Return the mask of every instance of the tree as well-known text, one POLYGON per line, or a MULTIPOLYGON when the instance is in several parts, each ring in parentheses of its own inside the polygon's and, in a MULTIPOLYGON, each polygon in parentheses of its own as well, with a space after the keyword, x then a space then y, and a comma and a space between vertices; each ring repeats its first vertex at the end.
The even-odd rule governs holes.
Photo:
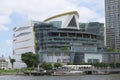
POLYGON ((9 57, 11 65, 12 63, 12 67, 13 69, 13 64, 15 61, 15 59, 13 59, 10 57, 9 57))
POLYGON ((100 68, 104 68, 108 67, 108 64, 101 62, 102 63, 97 62, 97 63, 92 64, 96 67, 100 68))
POLYGON ((27 67, 36 67, 39 61, 38 60, 37 54, 33 54, 32 52, 27 52, 23 54, 22 55, 21 57, 23 62, 26 63, 27 67))
POLYGON ((63 51, 67 51, 69 49, 66 47, 62 47, 61 50, 63 51))
POLYGON ((68 62, 67 65, 74 65, 70 62, 68 62))
POLYGON ((52 69, 52 65, 53 64, 44 62, 39 66, 46 70, 48 70, 52 69))
POLYGON ((118 49, 107 48, 106 51, 109 52, 120 52, 120 50, 118 49))
POLYGON ((113 52, 113 49, 109 48, 107 48, 106 51, 109 52, 113 52))
POLYGON ((80 65, 90 65, 90 63, 80 62, 80 65))
POLYGON ((54 67, 56 67, 57 68, 62 66, 61 63, 56 62, 54 65, 54 67))
POLYGON ((116 62, 116 67, 119 68, 120 68, 120 62, 118 62, 117 64, 116 62))

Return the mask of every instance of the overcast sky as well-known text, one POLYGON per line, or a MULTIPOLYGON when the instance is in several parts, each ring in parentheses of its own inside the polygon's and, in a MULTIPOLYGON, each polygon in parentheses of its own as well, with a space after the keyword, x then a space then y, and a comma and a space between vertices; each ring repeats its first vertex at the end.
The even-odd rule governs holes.
POLYGON ((80 17, 79 21, 82 22, 100 22, 104 22, 104 0, 19 0, 0 0, 0 56, 4 55, 5 56, 12 56, 12 38, 13 30, 12 32, 13 27, 14 27, 19 24, 23 23, 30 20, 35 20, 42 21, 47 18, 49 17, 57 14, 66 12, 71 11, 75 11, 75 10, 79 12, 80 17))

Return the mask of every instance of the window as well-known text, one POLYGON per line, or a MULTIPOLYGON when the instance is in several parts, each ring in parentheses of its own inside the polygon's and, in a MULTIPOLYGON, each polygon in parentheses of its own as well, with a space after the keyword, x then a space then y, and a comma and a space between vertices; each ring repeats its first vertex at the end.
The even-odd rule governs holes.
POLYGON ((61 59, 57 59, 57 62, 61 62, 61 59))
POLYGON ((25 33, 21 33, 15 37, 17 37, 27 35, 31 33, 32 32, 23 32, 25 33))
POLYGON ((70 27, 77 27, 76 21, 74 15, 73 17, 68 25, 70 27))
POLYGON ((101 61, 98 59, 88 59, 88 63, 96 63, 101 61))
POLYGON ((19 28, 14 32, 19 31, 25 30, 31 27, 28 26, 26 27, 21 27, 19 28))
POLYGON ((49 23, 53 24, 54 27, 56 27, 60 28, 62 24, 62 21, 52 21, 49 23))

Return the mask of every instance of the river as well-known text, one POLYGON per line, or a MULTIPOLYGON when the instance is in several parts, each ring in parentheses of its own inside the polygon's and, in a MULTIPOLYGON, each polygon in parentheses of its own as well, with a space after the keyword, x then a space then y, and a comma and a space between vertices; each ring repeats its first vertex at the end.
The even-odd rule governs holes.
POLYGON ((112 75, 88 75, 74 76, 24 76, 12 75, 8 75, 0 76, 0 80, 120 80, 120 74, 116 74, 112 75))

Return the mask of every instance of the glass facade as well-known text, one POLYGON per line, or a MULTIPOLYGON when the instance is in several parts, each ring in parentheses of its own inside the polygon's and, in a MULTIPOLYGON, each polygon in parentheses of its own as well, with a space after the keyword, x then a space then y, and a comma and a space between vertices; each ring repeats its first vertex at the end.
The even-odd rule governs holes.
POLYGON ((68 25, 68 27, 77 27, 77 25, 74 15, 73 17, 68 25))
POLYGON ((88 63, 95 63, 100 62, 99 59, 88 59, 88 63))
MULTIPOLYGON (((80 62, 84 60, 84 54, 83 56, 82 52, 95 52, 99 51, 98 52, 103 50, 104 46, 105 45, 101 44, 102 42, 103 36, 97 35, 97 34, 82 32, 80 30, 70 29, 63 29, 56 27, 54 27, 54 25, 50 23, 37 23, 34 25, 34 29, 36 41, 36 52, 43 56, 42 59, 47 53, 47 59, 45 60, 49 59, 49 62, 52 62, 52 60, 57 59, 56 62, 59 62, 66 63, 70 61, 74 63, 74 64, 78 64, 78 62, 80 62), (80 56, 77 56, 78 55, 80 56), (55 57, 57 58, 54 58, 55 57)), ((44 61, 44 59, 41 60, 44 61)))
POLYGON ((49 22, 54 25, 53 26, 60 28, 62 25, 62 21, 53 21, 49 22))
POLYGON ((80 30, 83 32, 85 32, 101 35, 99 36, 103 36, 102 39, 102 43, 104 46, 104 23, 95 22, 91 22, 89 23, 79 23, 80 30))
POLYGON ((91 22, 89 23, 79 23, 79 25, 80 29, 84 32, 88 32, 98 34, 102 36, 104 36, 104 23, 95 22, 91 22))

